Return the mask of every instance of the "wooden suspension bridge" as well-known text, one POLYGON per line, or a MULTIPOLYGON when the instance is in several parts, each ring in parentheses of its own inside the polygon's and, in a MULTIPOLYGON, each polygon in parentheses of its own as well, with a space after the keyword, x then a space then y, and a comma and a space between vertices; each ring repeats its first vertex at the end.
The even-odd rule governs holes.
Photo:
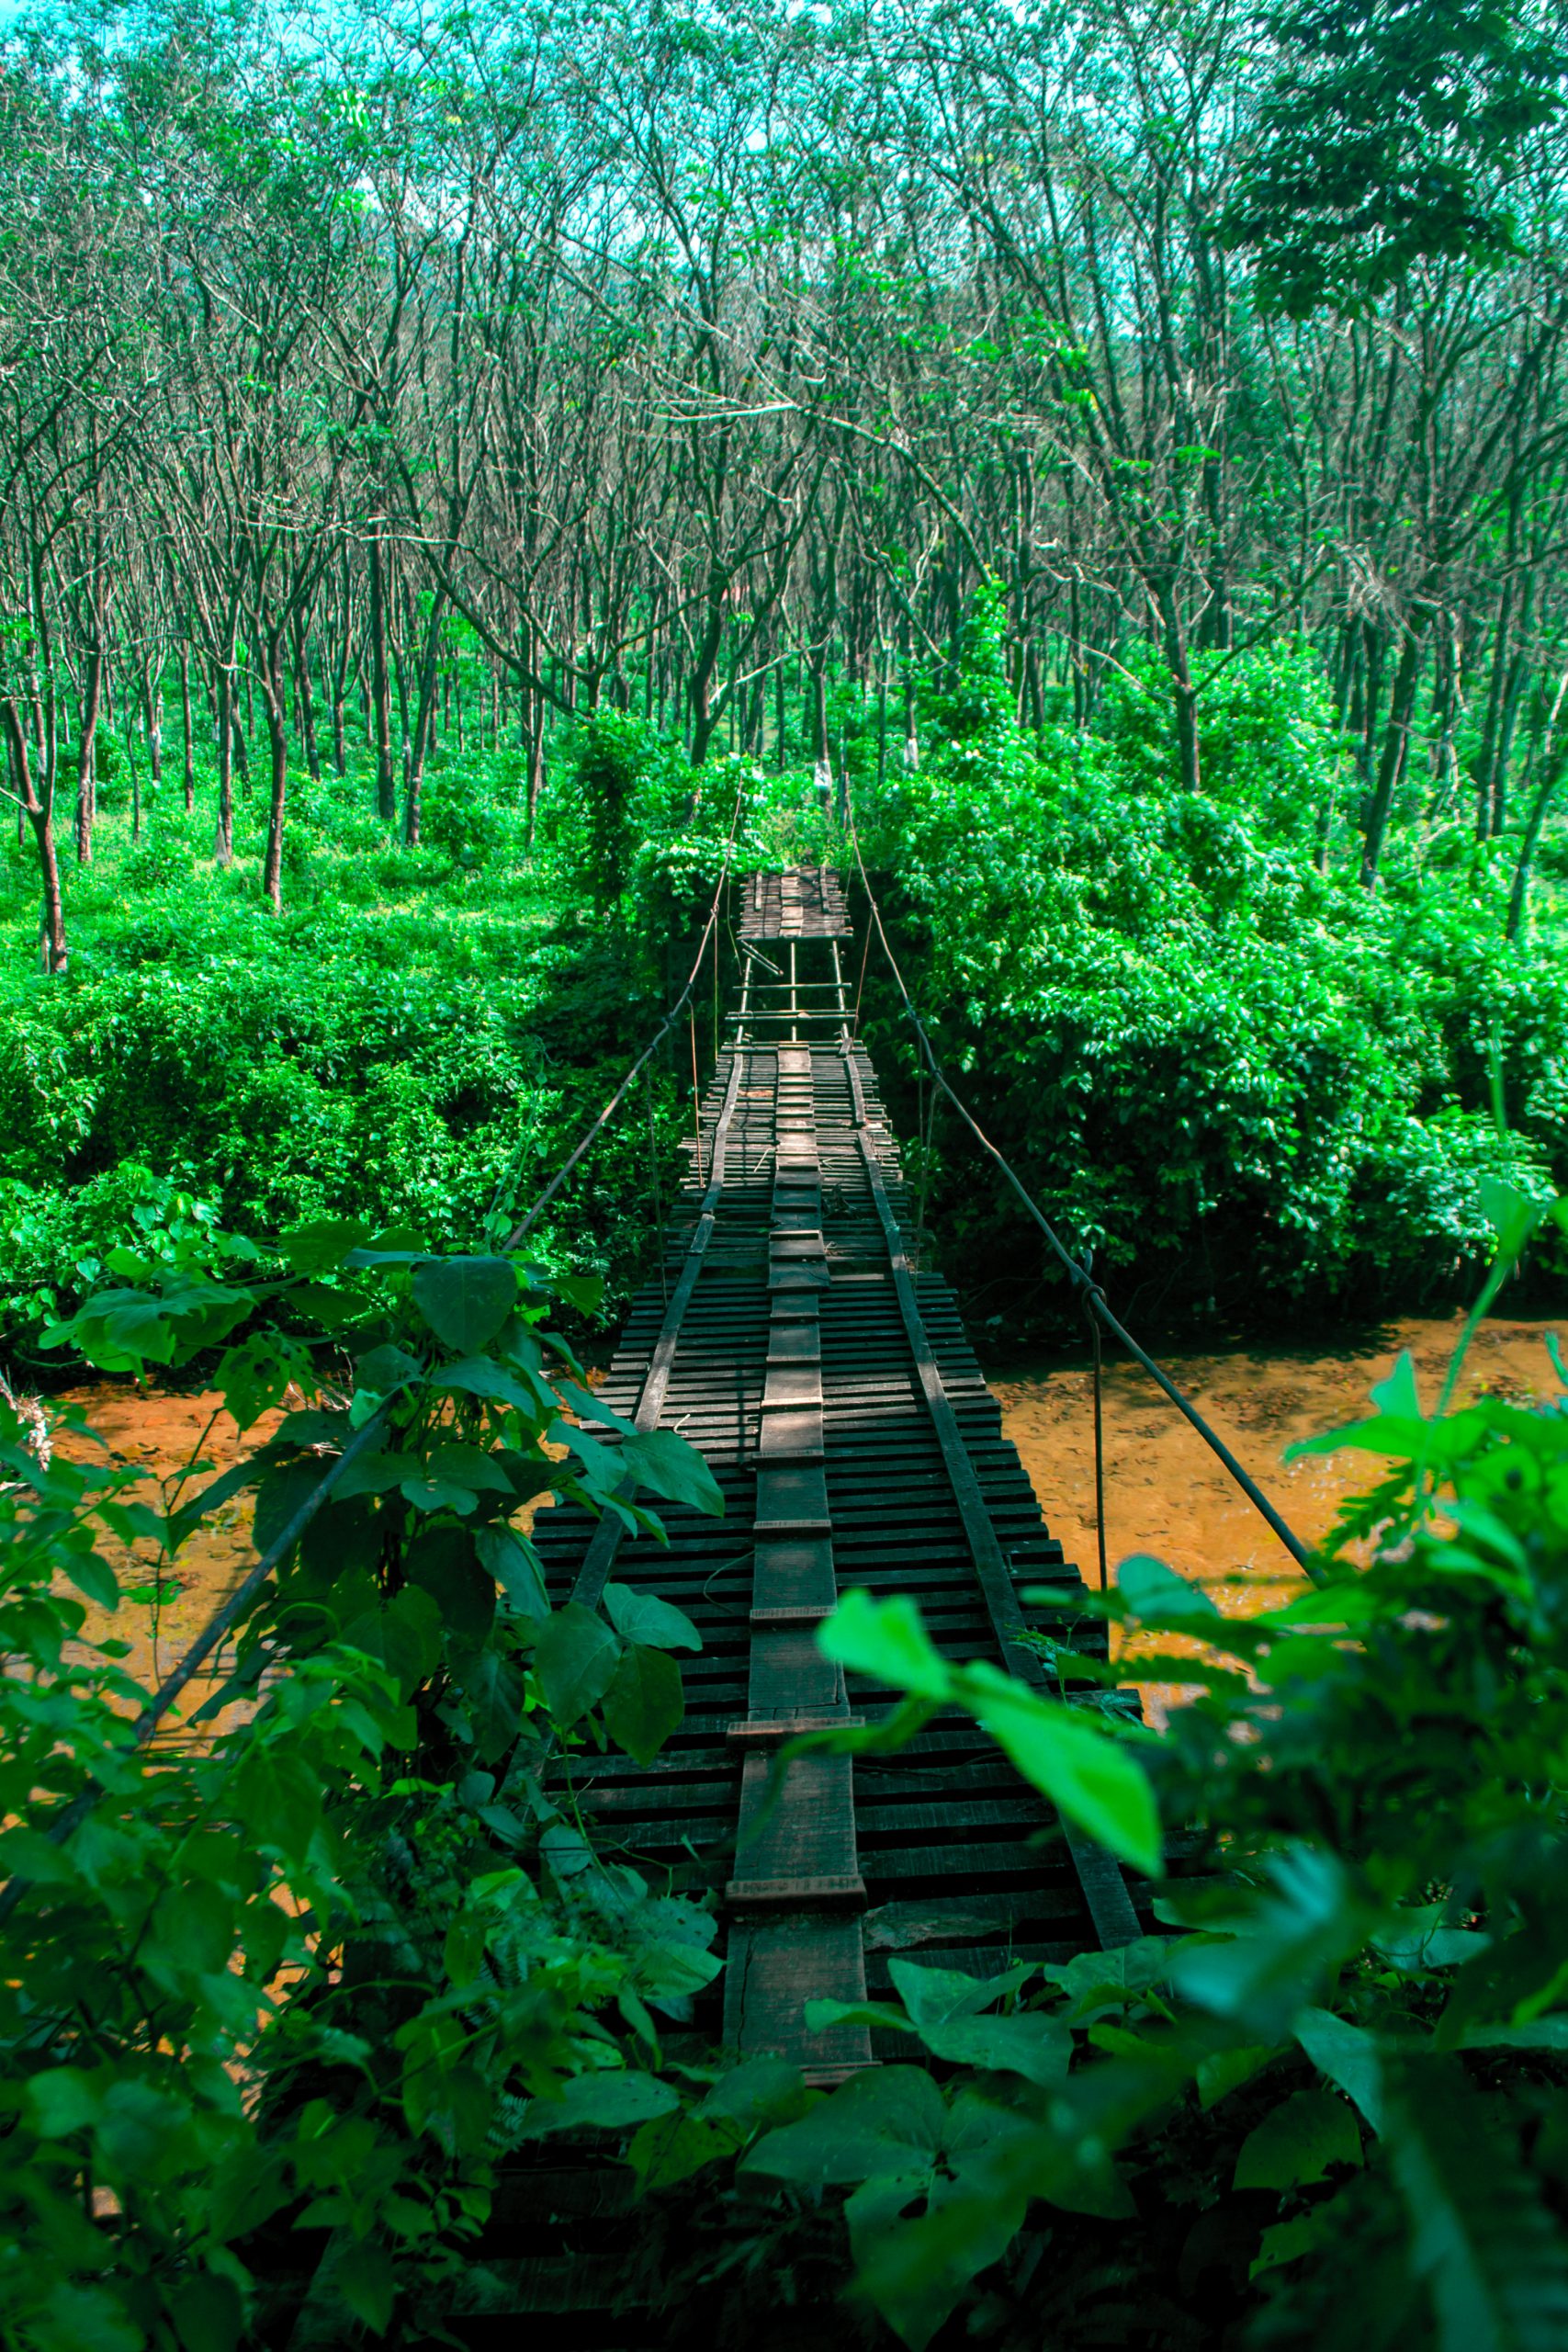
POLYGON ((699 1627, 705 1648, 685 1668, 688 1713, 681 1732, 648 1770, 615 1756, 573 1765, 580 1800, 602 1840, 654 1877, 715 1900, 724 1923, 726 1968, 690 2024, 690 2046, 780 2053, 825 2084, 877 2061, 879 2035, 860 2025, 807 2030, 806 2002, 885 1996, 890 1952, 984 1975, 1019 1960, 1058 1961, 1143 1933, 1139 1892, 1109 1855, 1059 1819, 966 1718, 940 1715, 897 1754, 778 1753, 801 1732, 876 1720, 897 1694, 846 1684, 816 1646, 815 1631, 851 1588, 917 1598, 934 1642, 957 1661, 985 1657, 1036 1685, 1074 1689, 1027 1634, 1103 1654, 1103 1627, 1022 1594, 1075 1586, 969 1349, 947 1283, 913 1263, 910 1207, 871 1063, 857 1035, 843 953, 852 933, 837 876, 812 867, 747 876, 739 930, 740 983, 701 1112, 659 1274, 636 1297, 601 1396, 639 1430, 675 1429, 701 1450, 726 1496, 723 1521, 667 1508, 667 1547, 572 1509, 544 1513, 535 1532, 555 1600, 596 1604, 610 1576, 679 1605, 699 1627))

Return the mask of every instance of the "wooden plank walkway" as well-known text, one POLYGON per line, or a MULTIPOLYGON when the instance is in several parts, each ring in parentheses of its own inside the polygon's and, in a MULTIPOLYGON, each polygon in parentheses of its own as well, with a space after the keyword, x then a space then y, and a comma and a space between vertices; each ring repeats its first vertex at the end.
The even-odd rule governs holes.
POLYGON ((965 1718, 940 1716, 899 1755, 798 1758, 764 1806, 777 1747, 801 1727, 876 1718, 895 1694, 845 1682, 815 1648, 815 1628, 848 1589, 916 1596, 936 1643, 953 1658, 988 1657, 1043 1685, 1044 1669, 1017 1635, 1026 1624, 1083 1645, 1102 1642, 1102 1629, 1022 1605, 1020 1589, 1077 1580, 1052 1537, 964 1335, 947 1283, 911 1264, 906 1191, 868 1057, 855 1036, 840 947, 851 934, 839 878, 820 868, 748 876, 743 895, 742 982, 706 1095, 660 1275, 637 1296, 602 1396, 640 1428, 676 1428, 702 1450, 727 1497, 723 1521, 666 1508, 667 1549, 570 1510, 543 1513, 535 1532, 555 1599, 595 1602, 611 1575, 675 1602, 698 1624, 705 1646, 683 1665, 689 1713, 671 1747, 646 1770, 621 1758, 577 1758, 570 1770, 600 1836, 660 1883, 716 1900, 725 1925, 726 1970, 668 2049, 672 2057, 715 2047, 785 2054, 823 2083, 884 2057, 908 2060, 908 2044, 854 2027, 809 2035, 801 2012, 807 1999, 886 1995, 890 1952, 986 1974, 1013 1960, 1059 1960, 1141 1932, 1135 1895, 1111 1858, 1063 1826, 965 1718))

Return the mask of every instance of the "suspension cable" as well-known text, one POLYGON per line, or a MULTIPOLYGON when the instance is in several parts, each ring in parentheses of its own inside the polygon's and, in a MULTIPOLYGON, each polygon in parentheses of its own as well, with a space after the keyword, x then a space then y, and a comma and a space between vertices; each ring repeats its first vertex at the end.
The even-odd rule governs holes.
MULTIPOLYGON (((569 1177, 579 1165, 675 1024, 693 996, 709 941, 716 932, 732 863, 745 793, 744 783, 739 790, 726 842, 720 875, 689 974, 679 995, 669 1007, 659 1028, 570 1153, 541 1192, 525 1217, 513 1227, 502 1246, 506 1252, 517 1248, 569 1177)), ((500 1204, 500 1189, 491 1212, 493 1217, 500 1204)))
POLYGON ((862 854, 852 797, 845 792, 851 840, 871 916, 906 1016, 911 1024, 932 1083, 950 1101, 986 1154, 992 1159, 1045 1238, 1084 1306, 1155 1381, 1201 1437, 1311 1581, 1319 1586, 1327 1580, 1309 1552, 1208 1420, 1114 1316, 1100 1285, 1068 1250, 998 1148, 989 1139, 947 1080, 936 1059, 928 1033, 908 993, 887 936, 862 854))

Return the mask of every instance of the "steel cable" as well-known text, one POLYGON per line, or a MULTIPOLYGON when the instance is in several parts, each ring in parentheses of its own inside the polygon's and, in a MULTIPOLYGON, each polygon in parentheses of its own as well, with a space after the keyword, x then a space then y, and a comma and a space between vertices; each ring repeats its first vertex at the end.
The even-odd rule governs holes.
POLYGON ((928 1033, 908 993, 887 936, 862 854, 852 797, 845 791, 851 841, 871 917, 906 1015, 912 1027, 932 1083, 949 1100, 987 1155, 994 1161, 1055 1253, 1085 1309, 1146 1371, 1207 1444, 1311 1581, 1320 1585, 1327 1580, 1310 1553, 1207 1419, 1112 1314, 1101 1288, 1069 1251, 1000 1150, 987 1136, 947 1080, 936 1059, 928 1033))

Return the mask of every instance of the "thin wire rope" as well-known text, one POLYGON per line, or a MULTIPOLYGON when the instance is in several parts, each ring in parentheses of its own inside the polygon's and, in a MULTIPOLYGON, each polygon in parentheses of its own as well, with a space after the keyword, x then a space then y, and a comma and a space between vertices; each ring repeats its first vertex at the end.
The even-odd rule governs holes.
MULTIPOLYGON (((718 881, 690 973, 650 1042, 626 1074, 616 1091, 587 1129, 573 1150, 541 1192, 525 1217, 512 1228, 502 1247, 505 1251, 516 1248, 581 1161, 626 1095, 633 1083, 674 1026, 694 992, 709 939, 716 924, 733 856, 744 797, 744 785, 738 793, 718 881)), ((493 1216, 500 1206, 501 1187, 490 1213, 493 1216)))
POLYGON ((1102 1396, 1102 1334, 1098 1317, 1086 1310, 1085 1319, 1089 1328, 1092 1351, 1092 1396, 1096 1529, 1100 1590, 1108 1589, 1108 1576, 1102 1396))
POLYGON ((705 1190, 701 1123, 701 1100, 699 1089, 695 1004, 691 1008, 691 1028, 690 1032, 695 1176, 699 1193, 705 1190))
POLYGON ((1312 1582, 1321 1585, 1327 1580, 1307 1549, 1202 1414, 1114 1317, 1100 1287, 1071 1255, 1002 1153, 987 1136, 941 1070, 928 1035, 910 997, 886 934, 862 855, 852 797, 846 791, 846 812, 857 865, 879 942, 933 1082, 949 1100, 988 1157, 993 1159, 1048 1243, 1087 1309, 1145 1370, 1208 1445, 1312 1582))
POLYGON ((663 1305, 668 1308, 669 1299, 665 1227, 660 1178, 655 1103, 652 1070, 648 1069, 644 1080, 649 1118, 649 1136, 650 1180, 659 1247, 660 1272, 663 1305))

